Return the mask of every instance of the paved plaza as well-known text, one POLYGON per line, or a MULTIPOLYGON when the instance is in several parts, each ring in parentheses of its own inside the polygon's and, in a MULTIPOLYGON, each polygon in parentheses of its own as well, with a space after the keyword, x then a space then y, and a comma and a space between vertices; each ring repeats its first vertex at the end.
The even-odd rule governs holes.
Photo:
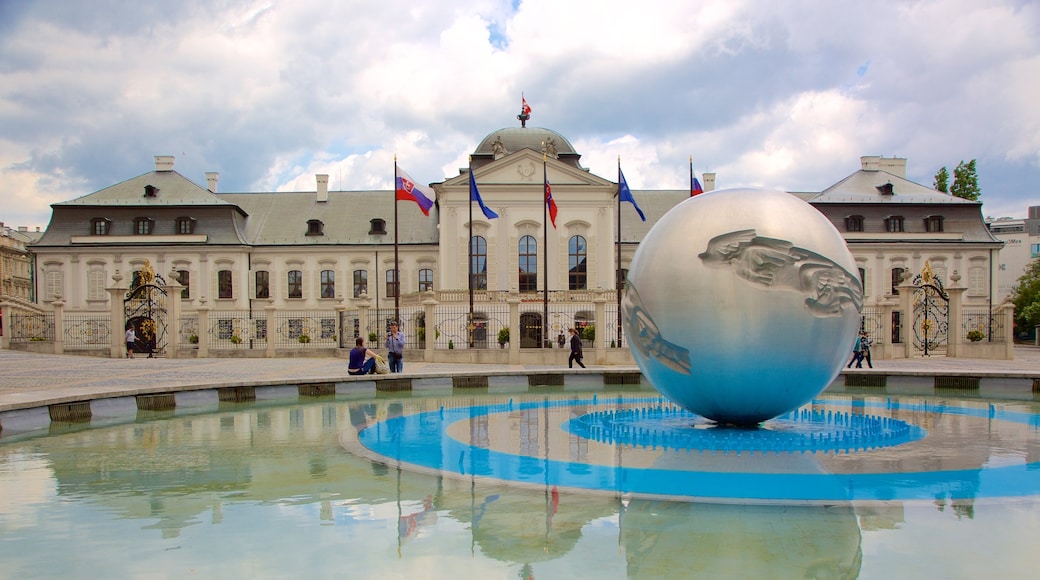
MULTIPOLYGON (((44 405, 59 401, 80 400, 165 392, 193 388, 212 388, 243 385, 290 384, 299 381, 315 382, 319 381, 334 382, 364 379, 346 375, 346 358, 228 358, 182 359, 151 358, 115 359, 70 355, 46 355, 0 349, 0 412, 44 405)), ((934 357, 875 361, 875 368, 851 371, 866 373, 929 375, 949 373, 988 376, 1040 377, 1040 347, 1016 346, 1014 360, 1006 361, 934 357)), ((406 361, 404 377, 447 377, 466 374, 521 374, 555 371, 594 373, 606 370, 636 370, 636 367, 597 366, 589 364, 587 370, 569 369, 561 365, 495 365, 431 363, 406 361)))

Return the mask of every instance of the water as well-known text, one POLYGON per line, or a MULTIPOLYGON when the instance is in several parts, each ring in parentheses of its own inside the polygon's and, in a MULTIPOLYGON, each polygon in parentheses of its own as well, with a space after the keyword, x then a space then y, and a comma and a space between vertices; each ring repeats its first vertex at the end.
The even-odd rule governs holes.
POLYGON ((899 421, 921 431, 915 439, 817 450, 771 448, 770 430, 789 444, 793 435, 841 432, 841 426, 771 422, 759 430, 712 438, 711 427, 677 412, 663 418, 652 413, 667 406, 645 389, 627 392, 345 399, 279 404, 227 405, 207 414, 145 413, 138 422, 92 427, 54 424, 49 433, 0 438, 0 577, 223 577, 538 578, 770 577, 797 578, 1023 577, 1040 566, 1040 468, 1037 403, 911 398, 825 396, 804 411, 863 414, 899 421), (650 441, 598 436, 581 430, 601 411, 651 435, 650 441), (697 484, 670 486, 665 494, 644 482, 662 478, 697 484), (802 496, 791 499, 785 487, 762 482, 789 477, 802 496), (857 483, 873 477, 883 479, 871 491, 857 483))

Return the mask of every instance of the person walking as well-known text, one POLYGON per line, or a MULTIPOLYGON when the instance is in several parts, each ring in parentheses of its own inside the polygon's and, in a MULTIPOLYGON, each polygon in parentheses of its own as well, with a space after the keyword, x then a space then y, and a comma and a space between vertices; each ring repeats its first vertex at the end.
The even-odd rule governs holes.
POLYGON ((133 350, 137 339, 134 327, 130 326, 126 331, 125 335, 125 339, 127 352, 127 358, 133 358, 133 350))
POLYGON ((365 347, 363 336, 356 339, 356 346, 349 352, 348 375, 364 375, 375 373, 376 357, 376 353, 365 347))
POLYGON ((863 358, 862 351, 863 334, 862 332, 857 337, 853 347, 853 353, 852 358, 847 365, 847 368, 852 368, 853 364, 855 364, 857 368, 862 368, 862 362, 863 358))
POLYGON ((865 331, 861 331, 860 336, 860 355, 861 363, 865 359, 869 368, 873 368, 871 358, 870 347, 872 342, 871 340, 865 331))
POLYGON ((586 368, 582 361, 583 355, 581 340, 574 328, 569 328, 568 331, 571 336, 570 343, 571 352, 568 361, 568 367, 573 369, 573 363, 576 362, 582 368, 586 368))
POLYGON ((386 337, 386 347, 388 350, 388 362, 390 373, 399 373, 403 372, 403 351, 405 344, 405 340, 402 332, 400 332, 397 322, 391 322, 389 326, 389 331, 386 337))

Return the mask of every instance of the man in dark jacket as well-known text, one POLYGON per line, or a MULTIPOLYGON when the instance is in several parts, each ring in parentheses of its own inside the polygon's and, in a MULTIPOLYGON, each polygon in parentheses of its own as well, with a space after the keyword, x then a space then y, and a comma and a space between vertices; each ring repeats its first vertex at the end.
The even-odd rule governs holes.
POLYGON ((571 352, 568 361, 568 367, 573 369, 573 363, 576 362, 582 368, 586 368, 582 361, 583 356, 581 340, 574 328, 569 328, 568 331, 570 334, 570 344, 571 352))

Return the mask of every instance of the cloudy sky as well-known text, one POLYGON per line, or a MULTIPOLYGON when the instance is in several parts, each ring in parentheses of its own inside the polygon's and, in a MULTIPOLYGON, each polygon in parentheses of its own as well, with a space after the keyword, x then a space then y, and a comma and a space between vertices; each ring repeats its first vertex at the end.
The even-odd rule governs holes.
POLYGON ((328 173, 332 190, 391 188, 394 153, 401 167, 422 183, 453 177, 482 138, 498 128, 516 126, 522 93, 534 110, 529 125, 551 128, 568 137, 592 172, 614 180, 618 155, 633 189, 686 188, 691 154, 697 172, 716 171, 719 187, 760 186, 818 192, 858 169, 861 154, 906 157, 909 179, 930 186, 938 168, 977 158, 984 215, 1025 217, 1027 205, 1040 205, 1040 4, 1026 0, 853 1, 763 0, 466 0, 352 1, 286 0, 0 0, 0 222, 46 227, 52 203, 72 199, 152 170, 155 154, 175 154, 177 171, 205 186, 205 171, 219 171, 221 192, 313 190, 315 173, 328 173))

